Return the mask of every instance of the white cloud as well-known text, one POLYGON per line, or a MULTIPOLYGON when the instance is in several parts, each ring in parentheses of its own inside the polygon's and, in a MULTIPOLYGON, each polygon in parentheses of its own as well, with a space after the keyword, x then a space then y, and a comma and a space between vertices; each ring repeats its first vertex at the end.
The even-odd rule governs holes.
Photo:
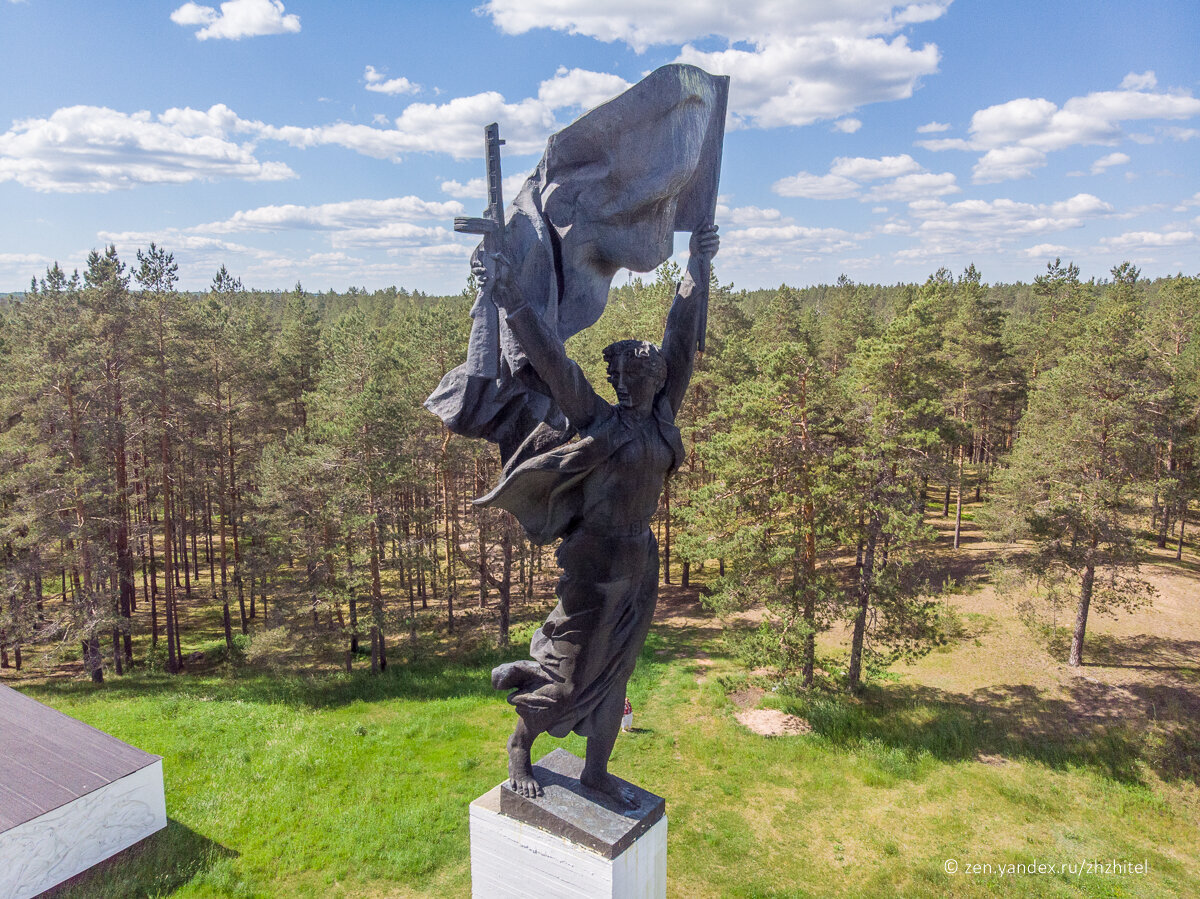
POLYGON ((266 206, 240 211, 223 220, 181 228, 168 228, 155 231, 100 232, 97 239, 123 246, 144 246, 153 239, 174 253, 189 277, 203 280, 206 269, 212 269, 234 257, 244 280, 251 276, 277 285, 281 277, 290 284, 298 272, 318 269, 356 281, 370 277, 380 284, 395 276, 386 272, 407 268, 427 278, 433 270, 440 276, 453 274, 441 263, 466 261, 478 238, 454 233, 449 226, 451 218, 463 211, 458 201, 428 201, 411 195, 380 200, 359 199, 309 206, 292 205, 266 206), (295 258, 245 243, 228 240, 228 235, 236 233, 249 235, 283 231, 322 231, 329 248, 295 258), (362 261, 344 251, 352 247, 386 251, 394 260, 383 267, 362 261), (418 259, 434 265, 434 269, 421 269, 418 259), (424 220, 433 220, 435 224, 420 224, 424 220))
POLYGON ((830 174, 860 181, 895 177, 921 171, 921 167, 908 153, 895 156, 886 156, 879 158, 857 157, 836 157, 830 167, 830 174))
POLYGON ((855 133, 862 127, 862 123, 859 119, 853 118, 844 118, 833 123, 833 130, 838 132, 850 134, 855 133))
POLYGON ((1044 98, 1019 98, 979 110, 972 116, 968 139, 932 139, 918 142, 919 146, 936 151, 952 149, 985 151, 975 168, 975 182, 986 183, 1029 176, 1034 168, 1044 164, 1045 154, 1076 145, 1114 144, 1122 139, 1122 122, 1151 119, 1186 119, 1200 114, 1200 100, 1182 92, 1150 92, 1156 85, 1152 72, 1125 77, 1120 90, 1096 92, 1068 99, 1061 107, 1044 98))
POLYGON ((517 154, 538 152, 544 147, 546 136, 557 127, 553 112, 537 99, 528 99, 510 105, 499 92, 487 92, 471 96, 456 98, 444 104, 412 103, 395 119, 392 129, 340 122, 314 127, 257 125, 256 131, 263 138, 282 141, 299 148, 328 145, 340 146, 374 158, 397 160, 402 152, 444 152, 461 159, 482 156, 482 128, 489 122, 498 122, 509 151, 517 154))
POLYGON ((1091 174, 1099 174, 1103 172, 1107 169, 1115 166, 1128 164, 1131 160, 1129 156, 1122 152, 1114 152, 1101 157, 1094 162, 1091 168, 1091 174))
POLYGON ((482 127, 490 122, 497 122, 510 154, 540 153, 550 133, 564 126, 554 114, 557 109, 584 106, 605 101, 629 86, 618 76, 578 69, 559 68, 555 76, 541 83, 538 96, 510 103, 499 92, 491 91, 452 99, 444 103, 411 103, 394 120, 391 129, 343 122, 311 127, 265 125, 251 122, 247 126, 263 138, 279 140, 301 148, 325 145, 341 146, 375 158, 398 159, 402 152, 444 152, 462 160, 482 156, 482 127))
POLYGON ((15 265, 35 264, 52 261, 49 258, 39 254, 17 253, 0 253, 0 265, 15 265))
POLYGON ((274 252, 206 235, 189 233, 179 229, 167 228, 159 230, 113 232, 101 230, 96 237, 103 242, 115 244, 120 248, 145 246, 153 241, 174 254, 189 253, 193 259, 208 259, 218 263, 227 253, 262 260, 268 260, 277 256, 274 252))
POLYGON ((951 1, 906 2, 894 0, 856 0, 852 3, 817 2, 802 5, 783 2, 730 4, 724 0, 700 0, 682 5, 675 0, 610 0, 602 5, 590 0, 488 0, 481 9, 504 33, 521 34, 541 27, 608 41, 623 41, 639 53, 653 45, 683 46, 676 61, 695 64, 711 72, 731 76, 731 126, 804 125, 822 119, 839 119, 864 104, 910 97, 920 78, 937 71, 939 52, 932 43, 915 49, 900 31, 910 25, 938 19, 951 1), (725 48, 709 52, 697 48, 693 42, 710 37, 724 38, 725 48))
POLYGON ((921 126, 916 129, 917 133, 939 133, 949 130, 951 125, 934 121, 921 126))
POLYGON ((803 172, 777 181, 772 188, 778 195, 802 197, 813 199, 842 199, 858 197, 862 200, 875 202, 896 200, 906 202, 960 192, 953 173, 928 173, 908 154, 879 157, 837 157, 832 161, 828 175, 819 175, 803 172), (861 193, 862 182, 880 181, 890 179, 873 187, 866 194, 861 193))
POLYGON ((751 226, 785 222, 784 218, 779 210, 774 208, 765 208, 754 206, 746 206, 729 209, 725 211, 719 211, 720 218, 731 226, 751 226))
POLYGON ((804 171, 779 180, 772 185, 772 191, 781 196, 790 197, 800 197, 814 199, 842 199, 857 196, 859 191, 859 185, 850 179, 835 175, 814 175, 804 171))
POLYGON ((174 23, 187 27, 201 26, 196 35, 198 40, 217 39, 229 39, 238 40, 246 37, 297 32, 301 30, 299 17, 294 14, 285 14, 284 4, 278 0, 229 0, 221 4, 219 13, 215 8, 187 2, 172 12, 170 18, 174 23))
POLYGON ((866 104, 910 98, 921 77, 936 72, 940 55, 935 45, 927 44, 917 50, 909 46, 906 36, 897 36, 888 41, 882 38, 806 36, 773 38, 752 50, 736 48, 707 52, 685 45, 676 61, 693 64, 713 73, 731 76, 730 108, 731 126, 746 125, 765 128, 791 125, 800 126, 820 120, 839 118, 866 104))
POLYGON ((260 162, 249 147, 227 139, 226 132, 240 129, 241 121, 224 106, 214 106, 207 112, 171 109, 156 119, 147 111, 128 114, 102 107, 75 106, 58 109, 48 118, 19 120, 0 137, 0 182, 10 179, 38 191, 75 192, 102 192, 148 183, 177 183, 228 178, 271 181, 296 177, 292 169, 280 162, 260 162))
POLYGON ((378 71, 371 65, 367 65, 364 74, 366 90, 390 95, 407 94, 414 94, 420 92, 420 85, 414 83, 405 77, 399 77, 388 79, 386 75, 378 71))
POLYGON ((454 246, 462 253, 478 244, 478 238, 468 235, 461 239, 452 229, 439 226, 422 226, 407 222, 392 222, 387 224, 358 228, 351 228, 334 232, 331 236, 332 245, 339 248, 356 247, 382 247, 394 249, 435 246, 454 246), (462 242, 453 243, 457 239, 462 242))
POLYGON ((1153 69, 1140 74, 1131 72, 1125 76, 1119 87, 1124 90, 1149 90, 1157 87, 1157 80, 1153 69))
POLYGON ((13 180, 40 191, 99 192, 146 183, 180 183, 203 179, 279 180, 296 176, 285 163, 261 161, 254 154, 263 141, 280 141, 295 147, 340 146, 374 158, 398 160, 402 152, 443 152, 462 159, 482 156, 481 127, 492 120, 499 123, 510 153, 518 155, 542 151, 547 135, 561 127, 551 104, 586 101, 588 89, 620 88, 609 76, 574 69, 542 84, 550 103, 534 97, 509 104, 500 93, 492 92, 457 98, 441 104, 412 102, 388 127, 342 122, 308 127, 277 125, 243 119, 222 103, 205 110, 172 107, 156 117, 145 110, 130 114, 102 107, 78 106, 56 110, 51 116, 18 121, 0 137, 0 181, 13 180))
MULTIPOLYGON (((262 256, 264 251, 226 240, 224 235, 287 231, 328 231, 330 243, 336 248, 355 246, 408 246, 452 242, 460 239, 452 230, 441 225, 418 225, 413 222, 431 220, 449 223, 454 216, 462 214, 464 206, 456 201, 427 201, 414 195, 383 199, 359 199, 307 206, 290 204, 264 206, 236 212, 227 219, 181 228, 171 228, 156 232, 101 232, 99 237, 106 241, 143 244, 155 239, 172 249, 201 250, 220 250, 262 256)), ((461 238, 474 245, 476 238, 461 238)), ((466 242, 455 246, 466 247, 466 242)))
POLYGON ((1059 231, 1080 227, 1085 221, 1112 212, 1112 206, 1093 195, 1081 193, 1065 200, 1047 204, 1024 203, 1002 198, 990 201, 965 200, 950 205, 939 199, 922 200, 909 204, 909 213, 921 221, 920 232, 973 239, 981 237, 1001 240, 1022 235, 1059 231))
POLYGON ((724 231, 721 252, 727 259, 747 263, 768 263, 774 268, 794 268, 813 256, 844 252, 858 246, 853 235, 841 229, 808 227, 783 222, 776 224, 763 224, 724 231))
POLYGON ((894 201, 912 202, 926 198, 961 192, 956 183, 955 174, 946 172, 938 174, 932 173, 922 173, 903 175, 889 183, 875 186, 865 195, 864 200, 875 201, 894 201))
POLYGON ((487 0, 481 8, 504 33, 521 34, 540 27, 589 36, 604 41, 623 41, 640 53, 652 44, 678 44, 717 34, 734 41, 759 41, 775 36, 804 34, 865 36, 894 33, 908 25, 933 20, 941 16, 949 5, 949 0, 907 3, 894 0, 856 0, 852 3, 810 3, 800 10, 795 3, 775 2, 731 5, 723 0, 698 0, 684 5, 672 0, 612 0, 600 5, 591 0, 487 0))
POLYGON ((1183 201, 1177 206, 1173 207, 1173 211, 1182 212, 1191 207, 1200 206, 1200 192, 1198 192, 1190 198, 1183 201))
POLYGON ((1200 136, 1200 129, 1171 126, 1162 130, 1168 136, 1177 141, 1185 141, 1193 139, 1200 136))
POLYGON ((430 202, 411 195, 380 200, 360 199, 309 206, 295 205, 271 205, 236 212, 229 219, 193 227, 191 231, 213 233, 291 230, 295 229, 334 230, 377 226, 380 222, 386 222, 436 219, 447 220, 463 213, 463 205, 456 201, 430 202))
MULTIPOLYGON (((485 179, 481 177, 469 179, 465 184, 454 180, 443 181, 440 186, 443 192, 459 199, 487 199, 487 185, 485 179)), ((506 202, 515 197, 528 177, 528 173, 505 176, 502 180, 502 192, 506 202)))
POLYGON ((1046 243, 1042 243, 1022 250, 1021 253, 1028 258, 1036 260, 1042 260, 1052 257, 1059 257, 1068 252, 1068 247, 1061 245, 1046 243))
POLYGON ((547 105, 550 109, 571 108, 589 109, 602 103, 627 90, 631 84, 617 75, 574 68, 569 70, 564 66, 559 66, 553 78, 542 82, 539 87, 538 100, 547 105))
POLYGON ((516 103, 507 103, 500 93, 487 92, 453 99, 444 104, 415 103, 407 107, 395 121, 395 128, 408 149, 448 152, 457 158, 474 158, 482 155, 482 128, 488 122, 498 122, 510 153, 540 152, 544 147, 546 136, 558 126, 552 111, 537 99, 526 99, 516 103))
POLYGON ((973 168, 973 182, 980 184, 1031 177, 1033 169, 1045 166, 1045 153, 1034 148, 1019 146, 1009 146, 990 150, 980 158, 973 168))
POLYGON ((1187 245, 1200 241, 1200 235, 1192 231, 1175 230, 1162 232, 1144 231, 1127 232, 1117 236, 1102 238, 1100 242, 1106 249, 1127 251, 1138 250, 1149 250, 1187 245))

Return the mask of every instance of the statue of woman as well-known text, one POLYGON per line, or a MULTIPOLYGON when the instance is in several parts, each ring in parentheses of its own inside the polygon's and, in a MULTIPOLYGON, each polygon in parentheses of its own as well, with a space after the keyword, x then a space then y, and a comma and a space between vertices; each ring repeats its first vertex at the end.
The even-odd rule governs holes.
MULTIPOLYGON (((579 439, 543 448, 536 431, 509 463, 498 486, 476 503, 512 511, 535 543, 543 544, 562 537, 556 557, 562 571, 556 590, 558 604, 531 640, 531 660, 500 665, 491 674, 494 688, 510 690, 509 698, 520 718, 508 743, 510 788, 529 798, 543 793, 532 772, 531 747, 540 732, 562 737, 573 731, 587 738, 586 759, 580 782, 631 808, 635 799, 607 769, 624 710, 626 686, 645 641, 656 604, 659 566, 657 543, 649 525, 667 477, 683 462, 684 450, 675 420, 690 381, 708 287, 707 264, 720 248, 715 225, 692 233, 688 266, 670 310, 661 349, 646 341, 622 340, 603 351, 617 404, 602 399, 545 324, 512 288, 506 260, 497 255, 495 297, 531 366, 547 387, 579 439)), ((489 273, 477 266, 476 277, 487 278, 489 273)))

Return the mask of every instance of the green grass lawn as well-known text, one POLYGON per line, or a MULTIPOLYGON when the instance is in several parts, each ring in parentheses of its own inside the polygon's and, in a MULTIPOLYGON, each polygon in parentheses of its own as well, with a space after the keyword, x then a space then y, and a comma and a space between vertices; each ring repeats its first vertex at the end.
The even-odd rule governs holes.
MULTIPOLYGON (((830 695, 787 700, 768 694, 764 703, 806 716, 813 733, 768 739, 736 724, 729 689, 744 680, 709 631, 656 625, 630 689, 637 730, 618 739, 612 770, 668 798, 669 891, 672 896, 1200 896, 1200 789, 1188 778, 1163 779, 1144 758, 1139 734, 1118 726, 1085 745, 1063 737, 1016 737, 999 723, 901 683, 879 684, 861 702, 830 695), (1000 874, 1003 864, 1148 861, 1148 874, 1000 874), (992 864, 992 874, 964 872, 971 863, 992 864), (950 858, 961 867, 955 875, 944 870, 950 858)), ((61 681, 25 688, 32 696, 164 758, 169 827, 69 888, 69 896, 467 896, 470 890, 467 805, 505 776, 503 744, 514 713, 488 686, 487 672, 498 657, 481 653, 467 663, 394 666, 384 675, 267 676, 244 669, 206 676, 130 675, 102 686, 61 681)), ((581 755, 584 741, 573 736, 562 744, 581 755)), ((558 743, 543 736, 535 758, 558 743)))

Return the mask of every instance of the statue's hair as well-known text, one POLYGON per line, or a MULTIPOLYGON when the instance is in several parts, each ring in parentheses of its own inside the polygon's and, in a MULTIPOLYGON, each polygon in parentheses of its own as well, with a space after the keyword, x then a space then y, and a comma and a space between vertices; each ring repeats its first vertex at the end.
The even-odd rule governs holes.
POLYGON ((658 347, 651 342, 633 339, 628 339, 615 342, 604 349, 603 355, 607 365, 610 369, 617 358, 625 358, 631 362, 647 376, 653 378, 660 388, 666 381, 668 373, 666 361, 658 347))

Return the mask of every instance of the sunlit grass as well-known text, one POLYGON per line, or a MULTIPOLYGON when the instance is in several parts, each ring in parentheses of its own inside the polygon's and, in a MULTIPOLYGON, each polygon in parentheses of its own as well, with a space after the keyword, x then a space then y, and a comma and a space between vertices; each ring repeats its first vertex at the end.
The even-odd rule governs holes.
MULTIPOLYGON (((814 732, 799 737, 763 738, 736 725, 726 689, 742 675, 714 650, 706 668, 697 665, 695 635, 662 628, 652 635, 630 688, 637 730, 619 739, 612 769, 669 798, 671 896, 1162 896, 1200 893, 1197 793, 1194 783, 1167 789, 1144 768, 1135 736, 1114 732, 1111 745, 1078 745, 1061 736, 1040 744, 1008 735, 969 711, 907 695, 891 684, 875 688, 861 702, 828 695, 797 699, 768 695, 765 702, 806 717, 814 732), (943 869, 946 858, 1002 864, 1065 858, 1149 860, 1148 876, 952 876, 943 869)), ((187 679, 137 673, 98 689, 81 682, 33 687, 33 695, 165 759, 169 829, 68 891, 70 896, 450 896, 470 894, 467 804, 504 777, 503 741, 512 722, 511 709, 487 687, 487 671, 500 655, 481 653, 459 663, 394 666, 381 678, 365 674, 275 678, 243 671, 187 679)), ((564 746, 582 754, 584 741, 572 736, 564 746)), ((546 752, 557 742, 543 737, 534 752, 546 752)))

